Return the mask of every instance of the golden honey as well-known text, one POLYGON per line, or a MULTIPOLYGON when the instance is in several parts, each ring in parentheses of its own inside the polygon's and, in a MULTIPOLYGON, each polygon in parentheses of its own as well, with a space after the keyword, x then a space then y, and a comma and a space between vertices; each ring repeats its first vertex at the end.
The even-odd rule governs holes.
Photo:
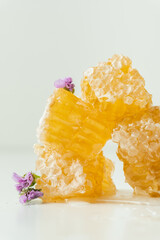
POLYGON ((37 133, 38 141, 34 148, 38 158, 36 165, 41 174, 41 178, 37 180, 37 188, 42 190, 44 194, 43 201, 46 202, 58 201, 71 198, 83 198, 94 199, 101 196, 106 196, 113 195, 116 189, 111 177, 113 169, 113 163, 104 157, 101 151, 107 140, 111 138, 111 134, 115 125, 112 121, 107 121, 102 112, 96 110, 88 103, 84 102, 70 92, 63 89, 59 89, 54 91, 54 92, 48 100, 46 108, 39 125, 37 133))
POLYGON ((111 175, 114 169, 113 164, 110 160, 105 158, 101 153, 97 155, 94 159, 83 158, 79 157, 73 152, 67 153, 64 151, 58 152, 49 145, 40 145, 36 144, 35 147, 35 151, 38 157, 36 164, 37 170, 39 170, 41 174, 41 178, 37 179, 37 188, 42 190, 44 194, 43 199, 44 202, 50 202, 64 200, 62 199, 79 198, 95 199, 98 197, 103 196, 107 196, 115 194, 115 186, 111 179, 111 175))
POLYGON ((142 110, 149 108, 152 104, 152 98, 145 88, 145 82, 143 78, 137 70, 132 67, 132 61, 127 57, 120 55, 115 55, 106 62, 99 63, 97 66, 90 68, 85 72, 81 83, 82 93, 82 99, 86 102, 91 103, 94 107, 96 109, 101 111, 105 114, 107 119, 117 122, 128 116, 132 116, 142 110))
POLYGON ((160 107, 151 107, 150 109, 131 118, 127 118, 120 123, 117 129, 114 130, 113 137, 114 142, 118 143, 118 147, 117 154, 120 160, 123 161, 124 167, 124 172, 127 182, 131 185, 134 190, 136 194, 147 194, 151 196, 160 196, 160 107))
POLYGON ((47 106, 43 115, 40 122, 38 130, 38 141, 43 144, 50 144, 59 152, 64 148, 68 152, 70 151, 75 153, 79 156, 85 157, 93 157, 97 155, 101 150, 105 144, 107 140, 111 138, 111 134, 114 127, 114 123, 107 121, 102 113, 94 109, 91 105, 84 102, 79 98, 74 95, 70 92, 63 89, 57 89, 51 96, 48 100, 47 106))

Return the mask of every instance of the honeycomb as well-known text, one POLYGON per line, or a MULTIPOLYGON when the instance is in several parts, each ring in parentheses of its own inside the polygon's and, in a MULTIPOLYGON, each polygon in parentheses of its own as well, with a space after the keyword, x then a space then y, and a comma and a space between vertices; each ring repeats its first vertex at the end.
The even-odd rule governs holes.
POLYGON ((84 102, 70 92, 61 88, 56 90, 49 99, 44 113, 40 121, 37 133, 38 141, 34 148, 38 158, 36 165, 42 176, 37 181, 37 188, 42 190, 44 194, 43 199, 44 202, 49 202, 63 200, 67 198, 86 198, 93 199, 98 197, 111 195, 115 193, 115 186, 111 178, 111 174, 113 170, 113 166, 112 162, 104 157, 101 151, 107 140, 111 138, 111 134, 114 127, 115 123, 107 121, 103 113, 96 110, 88 103, 84 102))
POLYGON ((50 144, 55 149, 57 149, 57 152, 61 152, 63 148, 68 152, 73 152, 82 157, 86 158, 94 158, 101 150, 105 144, 107 140, 111 138, 111 135, 114 124, 113 122, 107 122, 103 114, 93 109, 91 105, 84 102, 80 99, 68 91, 61 89, 57 89, 51 96, 48 100, 48 103, 39 125, 38 132, 37 134, 39 143, 44 144, 50 144))
POLYGON ((117 129, 114 130, 113 135, 113 141, 118 143, 118 147, 117 154, 120 160, 123 161, 124 167, 124 173, 127 181, 131 186, 136 194, 143 194, 153 196, 160 196, 160 106, 158 107, 155 106, 144 112, 134 116, 131 118, 127 118, 120 123, 117 129))
POLYGON ((51 202, 63 200, 69 198, 84 198, 93 199, 100 196, 111 195, 115 193, 115 186, 112 181, 111 176, 113 169, 113 165, 111 161, 103 157, 102 153, 98 154, 94 159, 83 158, 79 157, 74 153, 70 152, 66 153, 65 149, 59 153, 50 145, 41 145, 37 144, 35 147, 35 151, 38 156, 38 159, 36 165, 41 174, 41 178, 37 179, 37 188, 42 190, 44 194, 43 198, 42 198, 44 202, 51 202))
POLYGON ((105 113, 108 120, 116 121, 117 122, 125 117, 134 115, 135 114, 150 107, 152 103, 152 98, 145 88, 145 82, 143 78, 136 69, 132 68, 132 64, 131 60, 127 57, 120 55, 115 55, 106 62, 99 63, 96 67, 89 68, 84 74, 81 84, 82 92, 82 99, 86 102, 90 103, 97 109, 105 113))

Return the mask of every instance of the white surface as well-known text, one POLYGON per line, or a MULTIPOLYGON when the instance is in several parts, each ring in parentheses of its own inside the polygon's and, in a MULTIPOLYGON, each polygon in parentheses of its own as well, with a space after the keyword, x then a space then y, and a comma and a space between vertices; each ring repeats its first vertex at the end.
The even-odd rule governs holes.
MULTIPOLYGON (((127 240, 159 240, 160 238, 159 232, 160 226, 160 203, 159 199, 154 205, 139 204, 113 204, 109 203, 93 204, 82 202, 75 202, 64 204, 40 204, 36 201, 30 205, 22 206, 18 201, 18 195, 14 187, 14 183, 11 178, 13 171, 23 174, 25 171, 34 170, 35 157, 33 153, 27 153, 23 152, 19 153, 13 152, 9 153, 1 153, 0 158, 3 162, 3 167, 0 168, 0 186, 1 190, 0 209, 0 239, 5 240, 33 240, 55 239, 58 240, 127 240)), ((122 178, 116 173, 115 179, 116 185, 127 189, 127 185, 124 184, 122 178)), ((107 154, 114 159, 113 150, 107 154)), ((117 172, 120 168, 118 166, 117 172)))
POLYGON ((67 240, 121 240, 143 240, 141 239, 150 240, 159 240, 160 216, 160 207, 132 206, 134 205, 92 204, 83 203, 69 204, 49 204, 26 206, 21 206, 18 204, 11 203, 0 207, 1 216, 1 239, 10 240, 18 240, 22 239, 25 240, 29 239, 42 240, 46 239, 67 240))
POLYGON ((100 61, 105 61, 115 53, 121 53, 128 56, 133 60, 133 64, 145 78, 147 88, 153 95, 154 104, 159 104, 160 100, 159 89, 160 89, 159 72, 160 40, 160 0, 68 0, 0 0, 0 107, 1 111, 0 126, 0 147, 16 146, 21 147, 31 147, 35 141, 35 130, 44 109, 46 100, 53 90, 53 83, 56 79, 67 76, 72 76, 76 86, 76 93, 80 95, 80 81, 82 74, 88 67, 93 66, 100 61))

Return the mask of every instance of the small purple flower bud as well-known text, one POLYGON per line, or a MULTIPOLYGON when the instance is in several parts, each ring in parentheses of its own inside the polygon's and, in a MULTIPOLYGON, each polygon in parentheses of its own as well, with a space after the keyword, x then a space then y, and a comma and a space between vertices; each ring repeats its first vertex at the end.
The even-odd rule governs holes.
POLYGON ((29 186, 29 182, 28 184, 27 179, 26 179, 20 184, 24 187, 22 188, 27 188, 29 186))
POLYGON ((74 86, 75 88, 75 85, 71 83, 66 83, 66 87, 69 91, 73 92, 74 86))
POLYGON ((29 187, 31 184, 32 184, 34 179, 32 174, 33 173, 29 172, 25 175, 25 179, 27 182, 29 187))
POLYGON ((16 190, 19 192, 21 192, 23 188, 24 187, 20 184, 17 184, 16 186, 16 190))
POLYGON ((65 79, 60 79, 54 82, 54 86, 57 88, 64 88, 65 86, 65 79))
POLYGON ((43 192, 37 190, 35 195, 36 197, 37 198, 42 197, 44 195, 43 192))
POLYGON ((68 90, 71 88, 71 83, 66 83, 65 86, 68 90))
POLYGON ((14 172, 12 177, 15 182, 21 183, 23 180, 23 178, 17 174, 15 173, 14 172))
POLYGON ((73 84, 71 84, 70 91, 73 92, 75 85, 73 84))
POLYGON ((29 201, 33 199, 38 198, 43 196, 43 193, 37 190, 30 190, 32 191, 28 192, 27 197, 28 197, 28 201, 29 201))
POLYGON ((21 195, 19 199, 20 203, 24 204, 25 203, 26 203, 28 199, 27 200, 27 195, 25 194, 23 195, 21 195))
POLYGON ((23 189, 28 187, 29 186, 29 182, 28 184, 27 180, 22 180, 24 181, 16 185, 16 187, 17 191, 21 192, 23 189))
POLYGON ((68 77, 64 79, 65 81, 65 83, 72 83, 72 78, 70 77, 68 77))
POLYGON ((27 193, 27 197, 29 201, 33 199, 34 199, 34 192, 36 191, 32 190, 27 193))

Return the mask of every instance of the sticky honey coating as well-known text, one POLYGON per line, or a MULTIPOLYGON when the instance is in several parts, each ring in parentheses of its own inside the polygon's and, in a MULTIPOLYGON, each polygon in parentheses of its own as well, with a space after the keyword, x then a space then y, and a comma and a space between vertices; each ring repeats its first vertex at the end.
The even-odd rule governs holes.
POLYGON ((112 162, 104 157, 102 153, 98 154, 96 158, 92 159, 85 158, 79 157, 74 153, 70 152, 66 153, 64 150, 59 153, 50 145, 43 145, 35 144, 35 151, 38 157, 36 164, 36 168, 40 171, 42 177, 37 180, 37 188, 42 190, 44 194, 43 198, 42 198, 44 202, 57 202, 65 199, 76 198, 82 199, 84 198, 91 199, 95 199, 101 196, 107 196, 115 194, 116 189, 114 183, 112 182, 111 175, 114 168, 112 162))
POLYGON ((148 108, 152 105, 152 98, 145 88, 145 82, 143 78, 140 74, 136 69, 132 68, 132 61, 127 57, 120 55, 115 55, 106 62, 99 63, 97 66, 90 68, 85 72, 81 83, 82 93, 82 99, 86 102, 90 103, 97 109, 105 113, 108 119, 118 122, 119 120, 121 121, 124 117, 131 116, 139 112, 148 108))
POLYGON ((140 113, 131 118, 127 118, 119 124, 118 128, 114 130, 113 135, 113 141, 118 143, 118 147, 117 154, 119 158, 124 164, 124 173, 127 181, 131 186, 134 190, 136 194, 144 194, 156 197, 160 197, 160 106, 154 106, 148 110, 143 113, 140 113))
POLYGON ((104 114, 96 110, 89 104, 82 101, 82 100, 71 93, 63 89, 57 89, 51 96, 48 100, 46 108, 39 125, 38 132, 38 139, 39 143, 44 144, 51 144, 53 148, 56 148, 58 153, 64 148, 66 152, 73 152, 77 154, 77 156, 87 157, 91 158, 96 156, 101 150, 105 144, 107 140, 111 138, 111 134, 113 129, 115 125, 113 122, 106 121, 104 114))

